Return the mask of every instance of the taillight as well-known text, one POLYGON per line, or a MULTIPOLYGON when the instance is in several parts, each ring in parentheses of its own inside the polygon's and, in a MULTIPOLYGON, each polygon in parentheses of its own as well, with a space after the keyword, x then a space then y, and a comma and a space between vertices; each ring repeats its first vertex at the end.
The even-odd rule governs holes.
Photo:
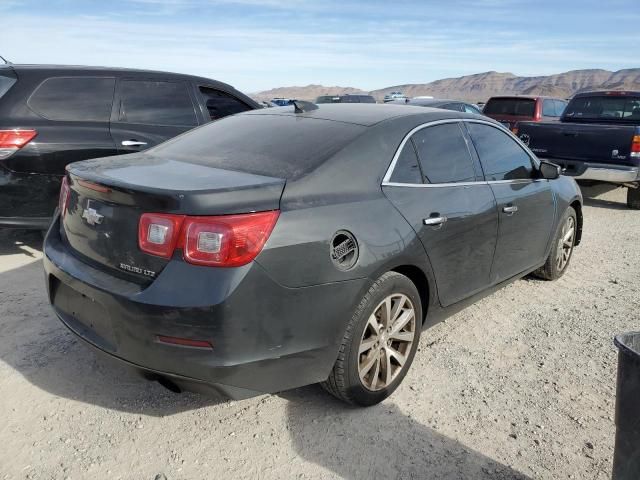
POLYGON ((139 232, 138 237, 140 249, 147 253, 166 258, 171 258, 175 249, 185 216, 184 215, 158 214, 145 213, 141 217, 139 223, 139 232))
POLYGON ((65 175, 62 180, 61 185, 59 197, 59 203, 58 205, 60 214, 63 218, 66 212, 71 191, 69 185, 67 176, 65 175))
POLYGON ((21 130, 19 129, 15 129, 11 130, 0 130, 0 159, 6 158, 8 157, 23 147, 33 139, 37 134, 36 130, 30 129, 21 130))
POLYGON ((640 158, 640 135, 634 135, 631 146, 631 152, 630 156, 633 158, 640 158))
POLYGON ((279 210, 253 213, 218 216, 192 216, 161 214, 142 214, 139 225, 139 244, 142 251, 170 259, 176 247, 183 249, 183 258, 190 264, 225 267, 235 267, 244 265, 250 262, 259 254, 270 235, 279 215, 279 210))

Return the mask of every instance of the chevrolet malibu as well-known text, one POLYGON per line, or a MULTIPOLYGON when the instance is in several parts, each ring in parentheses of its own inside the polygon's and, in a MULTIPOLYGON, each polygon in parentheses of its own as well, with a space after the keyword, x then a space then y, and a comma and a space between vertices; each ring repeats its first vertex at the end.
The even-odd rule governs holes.
POLYGON ((84 341, 174 390, 214 390, 236 399, 318 383, 341 400, 366 407, 383 400, 400 385, 417 351, 421 331, 502 286, 529 273, 553 281, 565 272, 582 231, 582 197, 573 179, 561 176, 557 165, 539 161, 518 139, 497 123, 482 116, 438 109, 393 105, 320 105, 296 101, 293 106, 246 112, 213 122, 141 153, 72 163, 63 182, 58 212, 46 238, 44 266, 49 299, 59 319, 84 341))

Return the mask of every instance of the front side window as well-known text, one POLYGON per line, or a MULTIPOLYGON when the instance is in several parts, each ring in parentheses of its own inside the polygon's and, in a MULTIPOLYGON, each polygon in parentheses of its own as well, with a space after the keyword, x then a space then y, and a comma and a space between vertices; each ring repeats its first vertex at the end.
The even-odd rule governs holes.
POLYGON ((115 79, 106 77, 53 77, 44 81, 35 91, 28 100, 29 107, 41 116, 50 120, 65 121, 85 121, 108 122, 111 114, 115 83, 115 79))
POLYGON ((415 184, 419 184, 423 183, 417 156, 412 142, 410 138, 405 144, 399 156, 390 179, 390 181, 394 183, 415 184))
POLYGON ((186 83, 180 82, 125 80, 120 83, 120 105, 118 118, 120 122, 138 124, 184 126, 193 126, 197 124, 194 108, 188 92, 186 83))
POLYGON ((467 113, 471 113, 475 114, 482 115, 482 112, 477 108, 472 105, 466 104, 464 106, 464 111, 467 113))
POLYGON ((449 123, 425 128, 415 133, 412 138, 417 151, 425 183, 454 183, 475 181, 475 173, 469 151, 461 129, 458 123, 449 123))
MULTIPOLYGON (((212 88, 204 87, 198 87, 205 100, 206 107, 211 120, 215 120, 226 116, 245 111, 250 110, 250 107, 237 99, 226 93, 212 88)), ((282 105, 286 105, 289 103, 282 103, 282 105)))
POLYGON ((496 127, 477 123, 469 123, 468 128, 473 142, 480 159, 487 181, 493 181, 523 179, 532 179, 533 166, 530 157, 520 145, 505 132, 496 127))

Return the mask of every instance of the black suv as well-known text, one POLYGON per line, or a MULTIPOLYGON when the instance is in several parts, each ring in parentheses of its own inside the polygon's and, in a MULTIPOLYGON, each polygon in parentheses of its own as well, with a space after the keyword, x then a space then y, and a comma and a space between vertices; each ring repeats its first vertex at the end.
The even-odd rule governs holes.
POLYGON ((1 65, 0 70, 0 227, 46 229, 56 206, 61 179, 67 164, 78 160, 141 151, 204 123, 243 111, 260 108, 256 102, 227 84, 205 78, 162 72, 110 68, 20 65, 1 65))

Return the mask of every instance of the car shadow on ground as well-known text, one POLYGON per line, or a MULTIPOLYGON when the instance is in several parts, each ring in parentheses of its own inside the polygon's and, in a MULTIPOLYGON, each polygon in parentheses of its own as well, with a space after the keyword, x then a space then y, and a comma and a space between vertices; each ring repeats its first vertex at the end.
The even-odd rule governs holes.
POLYGON ((295 451, 302 458, 331 471, 338 477, 351 480, 378 478, 426 479, 528 479, 529 477, 478 452, 413 419, 393 403, 393 397, 381 404, 367 408, 350 407, 330 396, 318 386, 311 386, 279 394, 288 401, 287 408, 288 431, 295 451))
POLYGON ((625 202, 617 202, 604 199, 598 197, 619 188, 617 185, 603 184, 598 184, 590 185, 580 184, 580 188, 583 196, 584 205, 597 208, 603 208, 621 210, 627 210, 628 208, 625 202))
POLYGON ((12 229, 8 229, 6 230, 0 230, 0 255, 23 254, 31 258, 35 258, 33 250, 42 251, 43 236, 40 231, 36 231, 12 229))
MULTIPOLYGON (((19 373, 32 384, 58 397, 67 398, 119 411, 156 416, 165 416, 226 402, 226 398, 186 393, 177 395, 155 382, 146 380, 122 363, 97 352, 75 336, 57 319, 48 302, 45 288, 41 261, 33 261, 27 265, 0 273, 0 352, 0 361, 19 373)), ((3 378, 3 383, 12 381, 10 375, 3 378)), ((0 374, 4 371, 0 364, 0 374)))

